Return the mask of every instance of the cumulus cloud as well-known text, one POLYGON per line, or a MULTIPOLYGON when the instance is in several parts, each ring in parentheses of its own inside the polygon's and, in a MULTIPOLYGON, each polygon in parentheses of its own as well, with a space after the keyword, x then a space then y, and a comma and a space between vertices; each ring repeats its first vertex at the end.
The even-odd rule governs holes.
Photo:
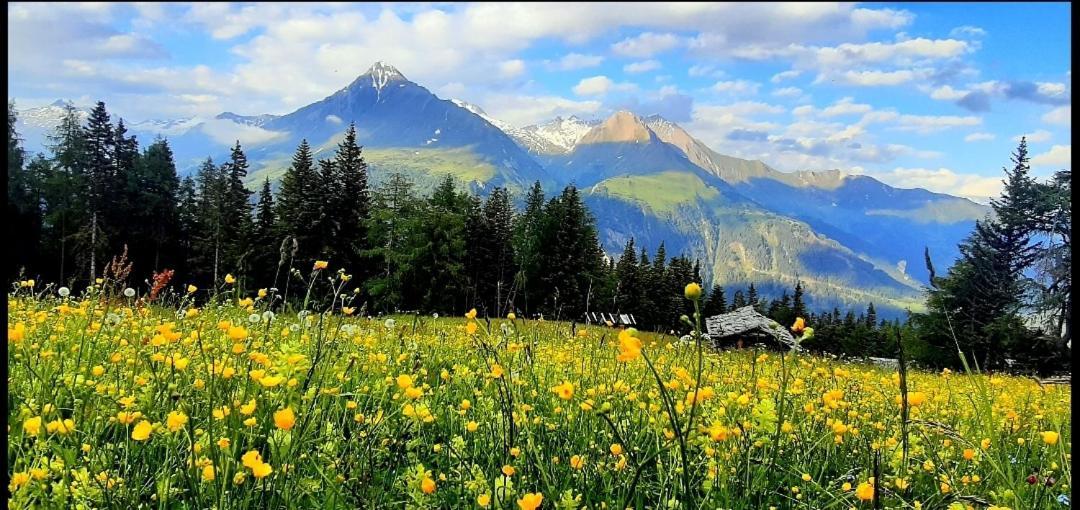
POLYGON ((776 74, 771 77, 770 80, 773 83, 779 83, 784 80, 796 78, 803 73, 799 70, 788 70, 776 74))
POLYGON ((330 114, 325 117, 326 121, 332 124, 339 125, 343 123, 343 121, 340 117, 336 115, 330 114))
POLYGON ((1071 106, 1063 106, 1054 109, 1043 115, 1041 118, 1044 122, 1051 124, 1064 126, 1068 127, 1071 126, 1071 106))
POLYGON ((649 60, 641 61, 630 63, 623 67, 624 72, 631 73, 642 73, 658 69, 662 67, 661 63, 653 58, 649 60))
POLYGON ((999 176, 989 177, 975 174, 959 173, 947 168, 930 169, 926 168, 912 168, 896 167, 892 171, 882 172, 866 172, 870 175, 888 184, 902 188, 921 188, 967 198, 980 203, 987 203, 990 198, 1000 195, 1002 183, 999 176))
POLYGON ((667 51, 679 46, 680 42, 679 37, 671 33, 661 33, 645 32, 636 36, 630 37, 613 44, 611 48, 613 52, 619 55, 630 57, 645 58, 667 51))
POLYGON ((771 94, 778 97, 799 97, 803 95, 802 89, 795 87, 786 87, 778 89, 772 91, 771 94))
POLYGON ((600 65, 604 59, 601 55, 596 55, 576 53, 570 53, 555 61, 546 61, 545 64, 548 70, 568 71, 593 67, 600 65))
POLYGON ((505 78, 513 78, 519 76, 525 72, 525 64, 523 60, 519 59, 505 60, 499 64, 499 69, 500 77, 505 78))
POLYGON ((995 135, 990 133, 980 132, 977 132, 966 135, 964 138, 964 142, 990 141, 995 139, 995 135))
POLYGON ((1030 143, 1040 143, 1048 141, 1052 138, 1052 133, 1046 130, 1040 129, 1033 132, 1015 136, 1011 139, 1015 142, 1019 142, 1023 137, 1030 143))
POLYGON ((632 91, 637 89, 637 86, 631 83, 617 83, 607 77, 602 75, 598 75, 580 80, 578 84, 572 88, 574 93, 580 96, 600 95, 604 95, 611 91, 632 91))
POLYGON ((757 94, 760 84, 749 80, 741 80, 722 81, 715 83, 710 90, 723 94, 740 95, 752 95, 757 94))
POLYGON ((288 132, 280 132, 267 130, 260 127, 237 123, 227 119, 212 119, 203 123, 199 129, 217 143, 224 145, 231 145, 238 140, 245 146, 256 146, 284 139, 288 136, 288 132))
POLYGON ((873 109, 871 105, 867 104, 855 103, 853 97, 844 97, 838 101, 823 110, 821 114, 826 117, 831 117, 849 115, 863 114, 869 112, 873 109))
POLYGON ((1039 154, 1031 158, 1031 165, 1036 166, 1053 167, 1057 169, 1066 168, 1071 168, 1071 145, 1053 145, 1050 150, 1045 153, 1039 154))
POLYGON ((602 102, 594 100, 578 101, 557 96, 537 95, 528 95, 517 93, 495 93, 483 96, 480 100, 485 110, 493 117, 518 127, 534 124, 552 119, 557 116, 567 117, 573 115, 588 117, 593 116, 599 112, 602 106, 602 102))

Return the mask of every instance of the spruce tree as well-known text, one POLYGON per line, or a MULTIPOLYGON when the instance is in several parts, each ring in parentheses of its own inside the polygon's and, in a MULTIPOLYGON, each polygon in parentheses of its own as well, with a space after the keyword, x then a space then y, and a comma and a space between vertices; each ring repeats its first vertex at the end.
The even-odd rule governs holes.
POLYGON ((250 254, 250 240, 253 228, 252 222, 251 191, 243 184, 248 174, 249 162, 238 140, 230 151, 230 159, 223 166, 223 171, 227 179, 223 221, 224 259, 227 271, 240 276, 247 275, 245 260, 250 254))
POLYGON ((89 267, 88 251, 79 249, 80 239, 91 223, 89 204, 90 185, 88 147, 86 132, 81 125, 77 112, 72 106, 67 105, 60 123, 49 137, 49 148, 52 156, 50 161, 38 161, 33 165, 42 187, 43 200, 45 204, 42 239, 46 240, 42 249, 54 270, 47 273, 54 275, 56 281, 71 285, 75 278, 82 279, 87 275, 76 267, 89 267))
POLYGON ((715 284, 709 292, 704 305, 702 313, 704 317, 708 317, 727 313, 727 305, 724 290, 722 286, 715 284))
POLYGON ((296 255, 289 261, 284 269, 297 268, 305 271, 313 261, 321 246, 322 239, 317 239, 311 228, 318 220, 322 197, 315 196, 319 177, 314 167, 310 147, 305 138, 298 147, 293 157, 292 162, 282 179, 277 200, 276 218, 279 225, 278 229, 284 240, 296 241, 297 247, 296 255))
POLYGON ((801 281, 797 281, 794 291, 791 308, 792 312, 795 317, 806 317, 808 312, 804 300, 804 290, 801 281))
POLYGON ((524 211, 516 219, 514 229, 514 250, 517 261, 518 272, 515 277, 514 287, 521 295, 520 305, 528 314, 536 314, 544 296, 541 288, 540 261, 541 237, 545 222, 545 197, 540 182, 536 181, 526 194, 524 211))
POLYGON ((8 102, 8 126, 7 221, 11 239, 19 249, 13 252, 13 263, 9 264, 7 273, 8 281, 14 280, 18 275, 19 270, 35 271, 42 269, 34 266, 38 265, 38 250, 41 239, 42 221, 42 212, 40 206, 40 185, 35 175, 25 167, 25 153, 21 145, 21 141, 15 127, 17 120, 13 102, 8 102))
POLYGON ((368 179, 368 167, 362 155, 362 149, 357 142, 355 125, 351 123, 342 141, 338 146, 333 167, 336 173, 337 189, 338 196, 329 198, 333 205, 332 209, 340 224, 334 241, 334 250, 344 258, 341 263, 346 270, 361 280, 371 275, 370 266, 360 254, 371 248, 366 230, 366 226, 370 219, 371 201, 368 179))
POLYGON ((89 186, 88 193, 89 224, 83 226, 84 230, 80 237, 80 244, 86 249, 88 258, 87 273, 89 279, 93 280, 99 273, 98 259, 104 258, 108 245, 106 234, 109 231, 105 212, 108 208, 109 202, 114 196, 116 171, 114 158, 115 154, 115 138, 109 115, 103 102, 99 101, 89 116, 85 132, 87 165, 89 186))
POLYGON ((259 193, 255 219, 253 227, 251 243, 252 254, 251 259, 251 270, 252 282, 258 287, 276 287, 274 280, 278 262, 280 258, 280 240, 276 234, 276 221, 274 201, 269 177, 266 177, 259 193))

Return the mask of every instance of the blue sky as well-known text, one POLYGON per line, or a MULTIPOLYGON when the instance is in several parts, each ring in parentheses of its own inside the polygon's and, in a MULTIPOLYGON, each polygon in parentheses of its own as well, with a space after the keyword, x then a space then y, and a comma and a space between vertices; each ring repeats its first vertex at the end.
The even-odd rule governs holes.
POLYGON ((83 105, 103 99, 112 111, 130 121, 212 116, 225 110, 242 114, 287 113, 340 89, 380 59, 443 98, 459 98, 481 106, 493 117, 521 127, 563 114, 599 119, 619 109, 667 116, 720 153, 761 160, 783 171, 833 169, 868 174, 900 187, 921 187, 983 200, 999 190, 1000 172, 1019 136, 1027 134, 1036 176, 1071 167, 1071 5, 1061 3, 915 4, 432 4, 8 4, 9 94, 20 109, 43 105, 62 97, 83 105))

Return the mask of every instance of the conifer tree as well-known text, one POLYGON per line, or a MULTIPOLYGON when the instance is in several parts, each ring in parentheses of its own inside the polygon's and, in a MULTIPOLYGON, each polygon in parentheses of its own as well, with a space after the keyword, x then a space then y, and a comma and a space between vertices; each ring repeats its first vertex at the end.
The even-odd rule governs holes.
POLYGON ((702 314, 704 317, 708 317, 723 314, 727 312, 727 304, 723 287, 717 284, 711 288, 705 301, 702 314))
POLYGON ((291 240, 297 243, 297 251, 294 260, 289 261, 284 270, 294 267, 300 269, 313 261, 321 246, 322 240, 317 238, 312 228, 318 221, 322 197, 316 196, 319 176, 314 167, 310 146, 305 138, 298 147, 293 157, 292 162, 282 179, 277 200, 276 218, 279 224, 278 230, 284 240, 291 240))
POLYGON ((336 173, 337 188, 335 197, 330 197, 331 209, 339 225, 333 243, 334 250, 344 258, 341 262, 348 272, 361 279, 368 277, 371 273, 370 266, 360 254, 371 248, 365 228, 370 219, 371 200, 368 182, 368 167, 362 155, 362 147, 357 144, 355 125, 351 123, 338 147, 333 166, 336 173))
POLYGON ((236 275, 247 275, 246 266, 244 262, 249 253, 253 226, 252 222, 251 191, 243 185, 248 173, 249 163, 239 141, 230 150, 230 159, 223 166, 223 172, 227 179, 227 185, 224 208, 225 214, 223 218, 224 261, 228 271, 236 275))

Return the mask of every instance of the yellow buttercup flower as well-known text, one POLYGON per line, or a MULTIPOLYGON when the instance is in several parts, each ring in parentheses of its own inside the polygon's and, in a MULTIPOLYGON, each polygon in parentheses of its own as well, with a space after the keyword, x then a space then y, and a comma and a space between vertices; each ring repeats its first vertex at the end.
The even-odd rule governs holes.
POLYGON ((151 435, 153 428, 151 422, 144 420, 136 424, 131 433, 131 438, 137 441, 147 441, 151 435))
POLYGON ((235 277, 231 274, 226 274, 224 278, 225 283, 230 285, 235 283, 236 281, 235 277))
POLYGON ((517 504, 520 510, 535 510, 540 507, 543 499, 542 493, 526 493, 522 498, 517 500, 517 504))
POLYGON ((317 260, 314 264, 313 269, 314 270, 323 270, 327 268, 328 266, 328 261, 317 260))
POLYGON ((702 292, 702 287, 697 283, 692 282, 692 283, 687 284, 684 290, 684 296, 689 300, 694 301, 698 300, 701 296, 702 292))
POLYGON ((291 408, 286 408, 275 412, 273 416, 275 425, 277 428, 288 431, 292 429, 295 423, 296 418, 291 408))

